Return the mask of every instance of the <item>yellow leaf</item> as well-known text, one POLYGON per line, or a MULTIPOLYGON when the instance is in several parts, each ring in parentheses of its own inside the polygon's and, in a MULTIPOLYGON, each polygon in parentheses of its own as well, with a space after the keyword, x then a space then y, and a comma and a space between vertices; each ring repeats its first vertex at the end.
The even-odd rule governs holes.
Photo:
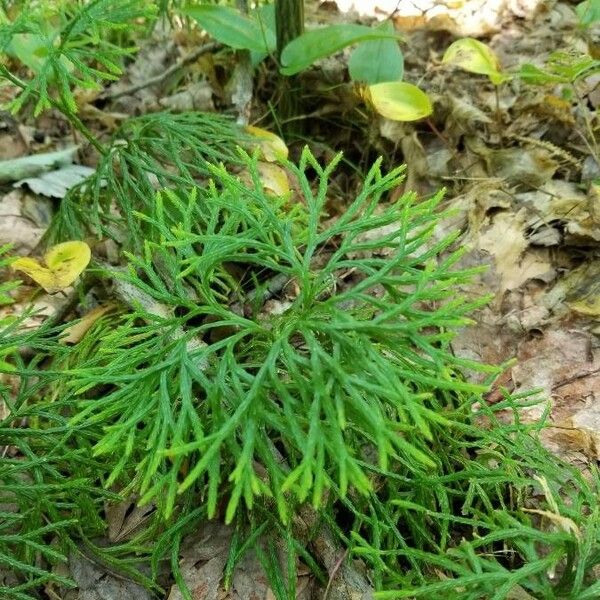
POLYGON ((284 196, 290 191, 289 182, 286 171, 280 167, 280 166, 268 163, 260 162, 257 166, 265 191, 271 192, 277 196, 284 196))
POLYGON ((453 65, 472 73, 487 75, 494 85, 498 85, 507 79, 508 75, 502 73, 498 59, 491 49, 485 44, 473 38, 463 38, 456 41, 450 45, 446 51, 442 60, 443 63, 453 65))
POLYGON ((45 267, 35 259, 25 257, 15 260, 11 265, 12 270, 24 272, 49 293, 54 293, 70 286, 84 270, 90 262, 91 256, 90 247, 83 241, 70 241, 53 246, 44 257, 45 267))
POLYGON ((284 141, 277 135, 267 130, 253 126, 246 126, 245 131, 257 139, 256 143, 262 153, 264 160, 270 162, 274 162, 280 160, 287 160, 289 151, 284 141))
POLYGON ((366 96, 377 112, 387 119, 398 121, 413 121, 426 117, 432 113, 433 109, 431 102, 426 93, 410 83, 397 81, 399 82, 385 82, 368 86, 366 96))

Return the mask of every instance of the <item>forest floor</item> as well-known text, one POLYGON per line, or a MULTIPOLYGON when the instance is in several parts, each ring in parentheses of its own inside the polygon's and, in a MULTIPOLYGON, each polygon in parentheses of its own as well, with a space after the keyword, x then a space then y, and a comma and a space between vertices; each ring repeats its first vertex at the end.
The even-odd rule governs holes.
MULTIPOLYGON (((521 418, 534 423, 547 413, 547 427, 540 433, 545 445, 559 456, 584 470, 600 458, 600 175, 597 108, 600 103, 600 74, 578 83, 576 102, 565 98, 560 85, 532 86, 515 79, 495 88, 485 77, 446 67, 440 62, 445 50, 456 37, 473 36, 487 42, 508 70, 526 62, 541 65, 554 51, 576 52, 588 43, 580 33, 573 3, 558 2, 483 2, 471 1, 446 10, 432 2, 431 10, 400 1, 393 20, 404 36, 405 80, 416 83, 430 95, 435 108, 430 119, 414 123, 392 122, 366 113, 347 73, 347 50, 320 62, 297 78, 303 102, 297 132, 284 137, 292 158, 308 143, 318 159, 327 160, 342 150, 346 161, 334 178, 335 195, 327 200, 332 220, 342 214, 370 163, 381 155, 385 169, 406 163, 407 177, 397 196, 410 189, 423 198, 445 187, 444 206, 454 212, 435 232, 439 238, 459 228, 460 244, 468 248, 460 266, 490 265, 463 292, 474 297, 491 294, 490 302, 474 316, 474 325, 460 331, 451 344, 456 355, 490 364, 511 363, 487 398, 491 402, 501 398, 500 387, 515 393, 537 388, 548 401, 523 410, 521 418)), ((140 41, 140 50, 123 79, 100 92, 79 94, 80 118, 100 137, 108 137, 127 117, 164 109, 214 111, 240 116, 230 80, 235 55, 219 50, 205 55, 164 77, 165 72, 195 50, 197 34, 166 25, 155 29, 152 40, 140 41)), ((12 244, 19 255, 34 255, 64 191, 48 198, 46 184, 26 183, 16 187, 6 181, 0 189, 0 245, 12 244)), ((76 145, 79 150, 66 160, 95 169, 93 155, 60 116, 50 111, 38 118, 2 114, 0 125, 0 160, 5 161, 76 145)), ((228 536, 214 523, 183 546, 181 558, 193 589, 217 587, 223 567, 223 555, 228 536)), ((115 600, 152 597, 147 592, 91 563, 73 561, 68 568, 81 588, 63 597, 85 600, 115 600)), ((1 308, 4 314, 17 314, 33 301, 38 313, 27 322, 33 329, 51 315, 67 320, 85 317, 69 296, 43 293, 32 283, 21 288, 15 302, 1 308)), ((271 100, 274 88, 272 67, 267 61, 258 68, 251 93, 249 122, 282 135, 271 100)), ((357 2, 358 13, 342 1, 307 6, 307 24, 357 21, 368 23, 397 8, 357 2)), ((251 560, 241 565, 228 598, 270 598, 272 593, 256 574, 258 565, 251 560)), ((111 540, 123 540, 144 521, 145 511, 123 502, 107 516, 111 540)), ((310 587, 310 573, 299 573, 298 597, 310 587)), ((174 586, 168 600, 182 597, 174 586)))

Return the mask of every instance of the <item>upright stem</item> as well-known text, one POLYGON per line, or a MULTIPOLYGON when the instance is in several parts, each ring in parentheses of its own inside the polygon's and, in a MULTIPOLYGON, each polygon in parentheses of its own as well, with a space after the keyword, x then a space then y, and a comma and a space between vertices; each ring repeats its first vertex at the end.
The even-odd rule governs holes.
POLYGON ((303 0, 277 0, 275 6, 276 33, 277 35, 277 57, 279 58, 286 45, 304 32, 304 9, 303 0))
MULTIPOLYGON (((280 61, 281 53, 287 44, 303 33, 304 29, 304 7, 303 0, 276 0, 275 7, 275 13, 277 44, 277 57, 280 61)), ((281 120, 284 124, 298 114, 299 102, 298 94, 294 92, 296 77, 280 76, 280 87, 281 97, 278 107, 281 120)), ((283 126, 290 132, 292 128, 297 129, 299 121, 292 121, 283 126)))

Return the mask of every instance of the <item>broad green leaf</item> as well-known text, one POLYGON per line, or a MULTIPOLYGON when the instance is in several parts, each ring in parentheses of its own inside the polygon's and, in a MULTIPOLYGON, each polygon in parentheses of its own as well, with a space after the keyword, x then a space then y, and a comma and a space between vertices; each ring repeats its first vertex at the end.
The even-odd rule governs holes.
POLYGON ((406 82, 385 82, 372 85, 367 87, 367 96, 377 112, 387 119, 399 121, 412 121, 426 117, 432 113, 433 109, 431 102, 427 94, 414 85, 406 82))
POLYGON ((500 71, 499 61, 493 52, 488 46, 477 40, 472 38, 463 38, 456 41, 449 46, 444 55, 442 62, 459 67, 469 72, 488 76, 491 82, 496 86, 506 80, 508 76, 500 71))
MULTIPOLYGON (((257 22, 262 31, 265 30, 265 36, 269 35, 269 39, 275 39, 276 24, 275 21, 275 3, 261 5, 255 12, 257 22)), ((269 55, 270 52, 274 51, 276 45, 274 42, 273 47, 269 47, 268 51, 264 49, 260 51, 250 50, 251 65, 256 66, 269 55)))
MULTIPOLYGON (((350 75, 353 80, 369 84, 374 84, 389 81, 401 81, 404 70, 404 62, 403 55, 396 40, 390 39, 381 39, 362 42, 354 49, 350 57, 348 65, 350 75)), ((379 29, 393 34, 394 30, 391 22, 387 21, 379 29)))
POLYGON ((261 25, 257 20, 242 14, 238 11, 229 7, 214 5, 199 5, 184 9, 183 13, 193 18, 216 40, 234 49, 245 49, 262 53, 273 51, 276 45, 275 32, 261 25))
POLYGON ((576 10, 580 23, 583 27, 588 27, 596 22, 600 21, 600 0, 586 0, 577 5, 576 10))
POLYGON ((24 272, 49 293, 60 291, 70 286, 80 275, 90 262, 91 256, 90 247, 83 241, 70 241, 53 246, 44 257, 45 267, 36 259, 25 257, 20 258, 12 262, 10 266, 11 270, 24 272))
MULTIPOLYGON (((16 57, 36 75, 39 75, 47 61, 56 39, 57 31, 50 30, 44 35, 29 33, 17 34, 13 35, 7 48, 6 53, 16 57)), ((59 59, 63 67, 71 74, 74 70, 74 64, 62 53, 59 59)), ((53 70, 47 74, 48 81, 54 82, 57 76, 53 70)))
POLYGON ((524 81, 533 85, 544 85, 554 83, 564 83, 569 81, 568 78, 555 74, 547 72, 533 64, 526 63, 521 65, 519 70, 514 74, 524 81))
POLYGON ((400 35, 394 32, 385 31, 379 28, 373 28, 356 24, 345 24, 341 25, 334 25, 306 32, 288 44, 284 49, 281 55, 281 73, 285 75, 293 75, 308 67, 314 62, 337 52, 350 45, 365 41, 383 39, 401 39, 400 35))
POLYGON ((42 36, 28 33, 14 35, 7 50, 8 53, 15 56, 36 75, 38 75, 47 59, 49 50, 48 45, 48 40, 42 36))

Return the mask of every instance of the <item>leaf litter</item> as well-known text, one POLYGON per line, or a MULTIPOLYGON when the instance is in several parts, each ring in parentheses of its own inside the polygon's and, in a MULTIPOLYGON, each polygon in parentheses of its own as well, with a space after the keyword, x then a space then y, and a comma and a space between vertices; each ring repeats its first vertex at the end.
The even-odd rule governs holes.
MULTIPOLYGON (((448 188, 448 207, 454 209, 454 217, 442 226, 462 229, 468 252, 463 261, 466 266, 492 264, 467 291, 475 295, 492 291, 491 305, 479 311, 476 325, 459 333, 453 343, 455 354, 497 364, 516 356, 517 362, 502 379, 504 387, 517 391, 540 387, 548 402, 522 414, 533 423, 548 406, 551 426, 541 434, 544 441, 553 451, 581 466, 600 458, 600 337, 600 193, 592 180, 598 176, 598 165, 577 134, 563 132, 582 128, 580 116, 571 112, 560 97, 546 91, 508 89, 500 102, 503 123, 496 122, 494 91, 473 82, 470 74, 438 69, 443 53, 423 48, 422 26, 428 31, 447 30, 475 36, 497 32, 491 42, 504 67, 511 64, 511 57, 535 61, 570 21, 572 8, 562 3, 538 13, 536 20, 501 29, 499 23, 506 10, 531 14, 538 2, 494 3, 496 21, 473 20, 478 11, 471 6, 469 20, 432 10, 441 3, 431 2, 417 14, 396 14, 395 20, 416 43, 406 51, 408 72, 419 61, 427 63, 437 128, 443 132, 443 138, 423 127, 378 120, 376 144, 393 144, 408 167, 408 186, 424 193, 445 184, 448 188), (420 57, 411 61, 412 50, 420 57)), ((274 596, 262 576, 262 566, 253 551, 245 555, 227 590, 222 587, 232 529, 209 521, 184 540, 179 558, 180 571, 195 598, 270 598, 274 596)), ((163 84, 150 85, 113 101, 115 111, 141 112, 161 106, 179 110, 214 110, 215 88, 207 79, 174 84, 168 95, 163 84)), ((69 568, 79 587, 78 595, 64 596, 89 600, 114 600, 151 597, 133 582, 114 577, 105 568, 73 554, 69 568)), ((21 254, 33 254, 50 219, 29 219, 25 205, 32 196, 16 189, 0 200, 0 243, 13 242, 21 254)), ((137 55, 124 82, 111 86, 109 92, 114 95, 158 76, 179 52, 168 29, 157 29, 149 46, 137 55)), ((143 522, 146 512, 124 503, 108 509, 109 542, 126 540, 143 522)), ((78 343, 111 306, 92 307, 68 332, 65 342, 78 343)), ((290 191, 287 173, 274 165, 262 164, 265 186, 280 194, 290 191)), ((62 312, 65 299, 44 295, 35 300, 41 312, 31 326, 38 326, 44 319, 62 312)), ((266 160, 283 150, 279 140, 263 135, 260 143, 266 160)), ((16 157, 16 164, 6 166, 5 182, 21 179, 26 160, 16 157)), ((41 170, 74 160, 71 149, 40 163, 41 170)), ((300 590, 308 590, 314 581, 299 568, 300 590)), ((39 213, 50 215, 52 210, 38 197, 39 213)), ((177 586, 172 587, 167 600, 183 598, 177 586)), ((374 4, 368 9, 379 18, 383 13, 374 4)), ((351 4, 337 0, 342 11, 351 4)), ((20 298, 9 309, 19 311, 20 298)), ((590 81, 589 99, 596 92, 590 81)), ((354 7, 364 12, 367 2, 354 7)), ((340 110, 333 99, 331 111, 340 110)))

